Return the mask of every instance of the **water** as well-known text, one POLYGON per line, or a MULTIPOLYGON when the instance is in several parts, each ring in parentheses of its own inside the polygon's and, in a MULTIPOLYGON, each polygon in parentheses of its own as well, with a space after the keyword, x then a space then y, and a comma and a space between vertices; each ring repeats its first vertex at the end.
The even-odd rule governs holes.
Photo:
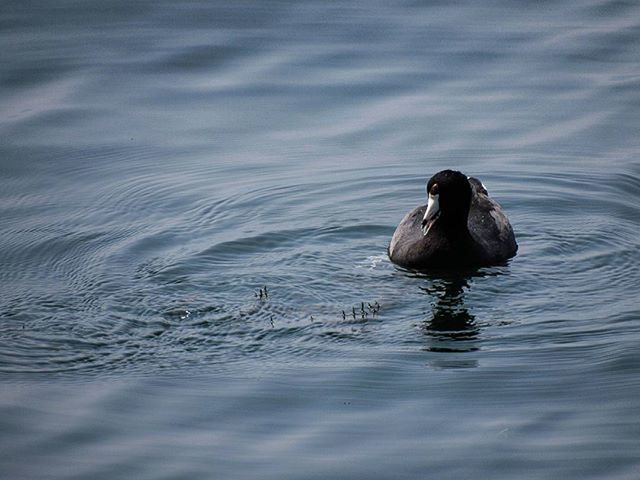
POLYGON ((582 2, 530 3, 310 2, 4 2, 1 15, 0 120, 0 478, 190 478, 348 478, 635 479, 640 465, 640 310, 638 305, 640 177, 640 7, 634 2, 582 2), (414 275, 394 268, 384 253, 395 226, 407 211, 423 201, 425 179, 446 166, 478 176, 510 215, 521 250, 507 266, 453 274, 414 275))

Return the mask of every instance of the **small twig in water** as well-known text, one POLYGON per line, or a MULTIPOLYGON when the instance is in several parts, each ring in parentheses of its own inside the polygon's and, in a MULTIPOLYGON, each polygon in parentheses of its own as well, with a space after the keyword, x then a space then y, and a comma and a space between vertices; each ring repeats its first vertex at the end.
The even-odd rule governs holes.
POLYGON ((261 299, 268 299, 268 295, 267 286, 264 286, 264 288, 260 288, 258 292, 254 292, 255 297, 261 299))

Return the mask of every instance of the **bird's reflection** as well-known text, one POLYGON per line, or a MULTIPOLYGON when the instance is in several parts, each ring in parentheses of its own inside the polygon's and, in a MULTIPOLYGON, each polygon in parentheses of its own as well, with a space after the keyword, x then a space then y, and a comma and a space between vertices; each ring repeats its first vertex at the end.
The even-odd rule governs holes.
POLYGON ((477 358, 466 353, 480 350, 481 325, 469 311, 465 303, 466 294, 476 279, 502 275, 505 270, 501 267, 473 269, 453 273, 449 271, 432 271, 428 272, 404 271, 403 274, 413 278, 422 280, 425 284, 419 287, 431 300, 431 312, 421 324, 421 328, 424 335, 425 343, 423 350, 430 352, 447 353, 449 355, 438 355, 430 356, 429 365, 436 368, 473 368, 478 366, 477 358))
POLYGON ((465 289, 468 289, 471 276, 467 275, 444 276, 431 277, 431 282, 429 286, 420 288, 431 296, 435 298, 432 308, 431 317, 425 320, 423 324, 423 330, 428 340, 427 350, 434 352, 468 352, 478 350, 477 341, 480 330, 473 314, 469 313, 464 301, 465 289))

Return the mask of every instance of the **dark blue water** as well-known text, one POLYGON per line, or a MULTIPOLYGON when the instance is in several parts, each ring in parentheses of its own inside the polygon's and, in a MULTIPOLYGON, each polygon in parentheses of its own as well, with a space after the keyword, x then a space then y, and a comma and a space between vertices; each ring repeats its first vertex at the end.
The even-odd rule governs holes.
POLYGON ((40 479, 354 478, 635 479, 640 468, 640 228, 640 4, 595 0, 584 2, 469 2, 451 7, 447 2, 4 2, 0 14, 0 468, 1 478, 40 479), (447 274, 416 275, 394 268, 385 253, 396 224, 408 210, 425 201, 424 184, 433 173, 448 166, 479 177, 508 213, 521 248, 508 266, 447 274))

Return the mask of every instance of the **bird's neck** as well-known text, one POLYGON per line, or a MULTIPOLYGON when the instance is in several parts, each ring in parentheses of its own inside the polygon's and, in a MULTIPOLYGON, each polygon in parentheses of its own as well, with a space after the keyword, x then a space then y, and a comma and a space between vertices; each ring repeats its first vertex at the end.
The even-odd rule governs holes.
POLYGON ((464 212, 464 215, 442 215, 439 219, 440 224, 442 229, 451 234, 455 234, 457 236, 470 236, 467 224, 468 220, 468 212, 464 212))

